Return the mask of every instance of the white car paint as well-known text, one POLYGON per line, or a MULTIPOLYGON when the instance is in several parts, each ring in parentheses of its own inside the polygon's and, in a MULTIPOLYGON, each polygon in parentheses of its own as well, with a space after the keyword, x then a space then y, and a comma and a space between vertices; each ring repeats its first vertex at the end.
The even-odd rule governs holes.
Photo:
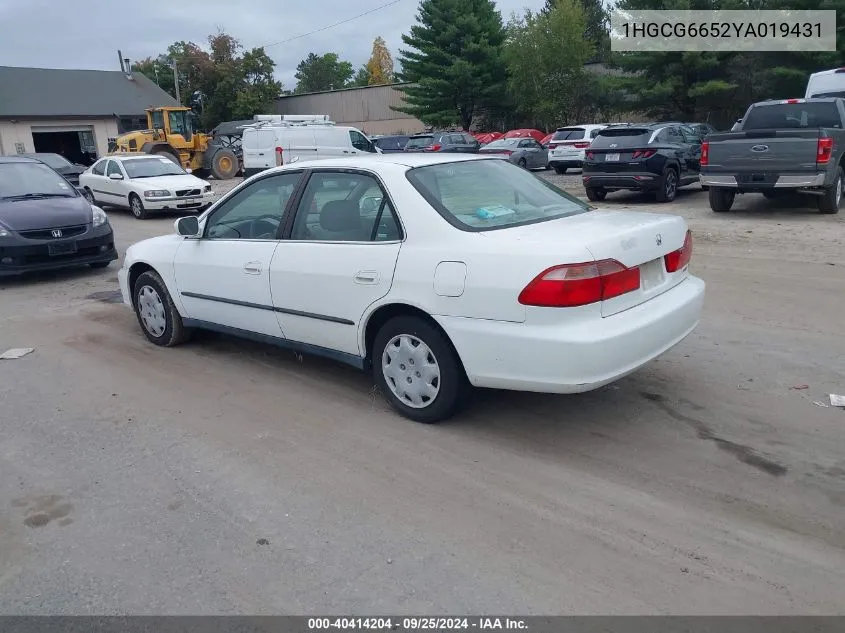
POLYGON ((805 99, 827 96, 845 97, 845 68, 838 68, 810 74, 805 94, 805 99))
POLYGON ((567 138, 560 140, 555 140, 554 135, 548 144, 548 163, 550 168, 561 167, 567 168, 574 167, 579 167, 584 163, 586 150, 599 131, 607 127, 607 124, 588 124, 584 125, 576 125, 560 128, 555 132, 573 131, 566 134, 567 138), (579 134, 579 129, 584 131, 579 134))
POLYGON ((139 242, 128 249, 118 277, 125 304, 133 305, 131 282, 141 269, 152 268, 159 274, 187 326, 208 327, 327 355, 364 368, 372 350, 367 349, 367 324, 382 307, 403 305, 422 311, 440 326, 456 350, 470 384, 476 386, 559 393, 587 392, 627 375, 677 344, 696 327, 702 310, 705 286, 686 266, 668 273, 663 257, 685 245, 686 221, 676 216, 625 211, 591 210, 562 218, 506 228, 473 232, 459 229, 433 208, 408 179, 409 170, 424 166, 483 160, 507 164, 497 159, 450 155, 390 154, 366 158, 321 160, 317 163, 279 167, 247 180, 198 218, 201 232, 217 209, 227 213, 227 201, 273 181, 264 179, 284 175, 293 182, 297 171, 355 170, 378 179, 401 224, 401 239, 344 242, 297 239, 210 239, 168 235, 139 242), (520 292, 540 273, 556 265, 598 261, 609 257, 640 272, 640 288, 614 298, 576 307, 538 307, 519 303, 520 292))
POLYGON ((179 166, 166 158, 153 155, 133 156, 112 156, 101 158, 80 175, 80 186, 90 192, 99 204, 130 208, 130 194, 135 193, 143 202, 144 208, 149 211, 172 210, 194 210, 206 207, 214 201, 215 196, 209 183, 186 172, 179 166), (181 173, 154 177, 132 178, 126 167, 134 161, 156 161, 181 173), (150 196, 144 194, 153 191, 167 192, 168 195, 150 196), (111 179, 108 173, 117 173, 121 179, 111 179))

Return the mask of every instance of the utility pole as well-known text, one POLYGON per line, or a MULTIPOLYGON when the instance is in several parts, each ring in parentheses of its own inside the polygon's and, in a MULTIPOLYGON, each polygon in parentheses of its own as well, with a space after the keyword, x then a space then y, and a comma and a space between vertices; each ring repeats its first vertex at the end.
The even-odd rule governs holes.
POLYGON ((174 79, 176 98, 177 102, 181 105, 179 82, 177 66, 177 63, 175 59, 173 59, 173 65, 174 79))

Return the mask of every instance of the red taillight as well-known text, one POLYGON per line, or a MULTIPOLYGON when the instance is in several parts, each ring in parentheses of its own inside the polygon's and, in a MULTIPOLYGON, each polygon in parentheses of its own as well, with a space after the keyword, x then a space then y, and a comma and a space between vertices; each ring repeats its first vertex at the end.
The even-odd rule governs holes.
POLYGON ((439 144, 434 144, 425 148, 426 151, 438 151, 443 147, 439 144))
POLYGON ((506 155, 512 155, 512 150, 503 150, 499 153, 506 155))
POLYGON ((610 299, 640 289, 640 268, 627 268, 616 260, 608 259, 595 262, 554 266, 544 271, 529 283, 519 295, 519 304, 543 307, 573 307, 586 305, 610 299))
POLYGON ((650 149, 646 150, 638 150, 634 151, 632 155, 632 159, 643 158, 648 158, 652 156, 656 153, 656 150, 650 149))
POLYGON ((831 157, 833 145, 833 138, 819 138, 817 145, 817 156, 816 163, 828 163, 831 157))
POLYGON ((683 247, 664 256, 665 265, 667 272, 671 273, 679 271, 689 264, 692 253, 692 236, 691 231, 687 231, 683 247))
POLYGON ((707 166, 709 162, 709 142, 703 141, 701 147, 700 166, 707 166))
POLYGON ((800 102, 800 100, 798 99, 787 99, 785 102, 785 103, 790 104, 796 104, 800 102))
POLYGON ((577 142, 579 143, 574 143, 574 147, 578 149, 584 149, 589 147, 591 143, 587 142, 585 143, 583 142, 577 142))

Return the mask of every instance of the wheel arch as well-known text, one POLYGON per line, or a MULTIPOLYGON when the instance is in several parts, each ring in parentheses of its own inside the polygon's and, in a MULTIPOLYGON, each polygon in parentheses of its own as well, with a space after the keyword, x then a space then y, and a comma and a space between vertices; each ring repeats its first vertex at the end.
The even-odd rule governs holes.
MULTIPOLYGON (((158 275, 170 295, 174 305, 181 316, 185 319, 186 313, 179 294, 177 290, 174 286, 175 280, 169 280, 167 275, 162 273, 160 269, 144 260, 139 260, 132 263, 129 268, 127 276, 127 284, 133 309, 135 308, 134 286, 138 278, 145 272, 152 272, 158 275)), ((165 264, 162 268, 168 268, 165 264)))

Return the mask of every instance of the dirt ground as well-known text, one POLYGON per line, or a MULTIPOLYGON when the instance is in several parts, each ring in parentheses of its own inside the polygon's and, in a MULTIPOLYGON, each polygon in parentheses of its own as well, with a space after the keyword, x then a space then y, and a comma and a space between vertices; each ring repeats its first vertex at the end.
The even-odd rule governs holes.
MULTIPOLYGON (((693 272, 708 282, 705 313, 699 328, 677 348, 619 383, 578 397, 483 391, 464 414, 444 425, 424 426, 401 419, 374 392, 369 377, 333 363, 210 334, 178 349, 158 349, 145 341, 131 312, 115 300, 117 262, 104 271, 74 271, 0 282, 0 348, 35 347, 34 354, 0 363, 0 613, 146 614, 469 613, 567 614, 842 614, 845 605, 845 410, 824 406, 830 393, 845 394, 845 214, 823 216, 797 199, 772 204, 757 195, 739 198, 734 212, 714 215, 699 187, 691 187, 665 206, 627 192, 609 195, 605 206, 681 214, 694 230, 693 272)), ((109 211, 122 251, 132 242, 172 230, 174 216, 136 222, 127 212, 109 211)), ((545 175, 579 193, 579 176, 545 175)))

